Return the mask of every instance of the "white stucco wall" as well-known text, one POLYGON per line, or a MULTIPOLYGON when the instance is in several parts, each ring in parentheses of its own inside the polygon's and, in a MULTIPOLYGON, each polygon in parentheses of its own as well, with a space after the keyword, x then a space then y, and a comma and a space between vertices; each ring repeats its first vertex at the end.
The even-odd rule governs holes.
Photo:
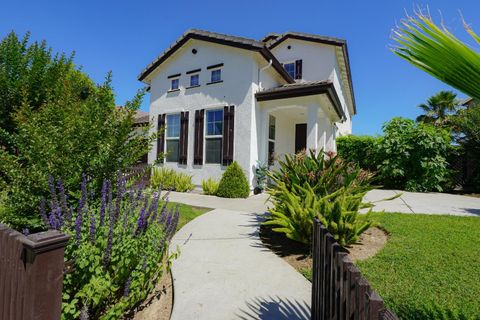
MULTIPOLYGON (((234 158, 245 170, 248 180, 252 182, 252 170, 248 170, 251 166, 251 146, 253 102, 253 92, 252 79, 257 77, 255 61, 252 57, 255 53, 249 51, 197 40, 191 40, 164 62, 157 72, 151 76, 151 93, 150 116, 154 122, 152 130, 157 130, 157 120, 159 114, 178 113, 182 111, 189 111, 189 135, 187 161, 187 165, 167 162, 163 165, 192 175, 194 184, 201 185, 202 180, 210 177, 219 179, 225 169, 221 164, 215 164, 193 165, 194 148, 194 124, 195 110, 222 108, 227 105, 235 105, 234 158), (205 67, 224 62, 222 69, 222 83, 206 85, 210 80, 210 71, 205 67), (188 89, 190 77, 185 72, 198 68, 202 69, 200 73, 200 87, 188 89), (172 81, 167 76, 180 73, 180 91, 168 93, 172 81), (193 48, 197 49, 196 55, 191 52, 193 48)), ((149 163, 156 161, 157 149, 156 143, 149 154, 149 163)))
POLYGON ((302 60, 302 79, 308 81, 331 80, 339 97, 343 109, 347 117, 343 123, 337 122, 338 134, 342 135, 351 133, 352 127, 351 116, 345 100, 345 91, 341 82, 340 69, 338 63, 334 46, 295 39, 287 39, 272 50, 277 59, 282 63, 294 61, 300 59, 302 60))

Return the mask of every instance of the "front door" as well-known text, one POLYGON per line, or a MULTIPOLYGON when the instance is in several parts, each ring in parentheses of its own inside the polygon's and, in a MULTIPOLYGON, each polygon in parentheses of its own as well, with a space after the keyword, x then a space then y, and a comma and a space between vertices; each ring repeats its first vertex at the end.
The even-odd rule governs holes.
POLYGON ((296 124, 295 133, 295 153, 297 153, 305 149, 306 149, 307 135, 307 125, 306 123, 302 123, 300 124, 296 124))

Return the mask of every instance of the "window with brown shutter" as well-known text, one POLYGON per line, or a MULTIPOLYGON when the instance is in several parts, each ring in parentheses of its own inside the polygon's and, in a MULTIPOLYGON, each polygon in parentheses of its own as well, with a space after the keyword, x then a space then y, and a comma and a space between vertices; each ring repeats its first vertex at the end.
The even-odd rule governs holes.
POLYGON ((203 138, 204 130, 204 112, 206 112, 202 109, 203 110, 196 110, 195 113, 195 117, 194 152, 194 165, 203 165, 203 144, 204 136, 203 138))
POLYGON ((225 106, 224 109, 224 119, 223 142, 223 150, 222 154, 223 156, 222 162, 225 167, 233 162, 234 136, 234 106, 225 106))
POLYGON ((180 142, 179 159, 179 164, 183 164, 186 165, 187 163, 188 141, 188 132, 189 116, 189 112, 181 112, 180 125, 180 139, 179 144, 180 142))
POLYGON ((165 135, 165 114, 160 114, 158 115, 157 126, 157 135, 158 133, 157 140, 157 161, 161 162, 162 164, 164 161, 164 155, 165 135))
POLYGON ((302 79, 302 60, 296 60, 295 63, 295 79, 302 79))

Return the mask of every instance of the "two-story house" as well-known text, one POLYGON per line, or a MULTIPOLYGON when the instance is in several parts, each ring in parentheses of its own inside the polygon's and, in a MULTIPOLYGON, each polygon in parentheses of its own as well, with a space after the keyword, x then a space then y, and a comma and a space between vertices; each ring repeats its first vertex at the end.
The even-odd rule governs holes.
POLYGON ((335 139, 340 135, 351 133, 352 117, 356 112, 346 41, 335 38, 299 33, 270 34, 260 41, 199 30, 189 30, 170 47, 145 68, 138 78, 150 87, 151 98, 149 114, 150 121, 154 121, 153 130, 161 128, 158 140, 148 156, 148 162, 172 168, 193 175, 193 182, 199 186, 202 180, 210 177, 219 179, 228 164, 235 160, 241 165, 252 187, 255 183, 254 173, 257 161, 273 164, 287 154, 292 154, 304 149, 336 151, 335 139))

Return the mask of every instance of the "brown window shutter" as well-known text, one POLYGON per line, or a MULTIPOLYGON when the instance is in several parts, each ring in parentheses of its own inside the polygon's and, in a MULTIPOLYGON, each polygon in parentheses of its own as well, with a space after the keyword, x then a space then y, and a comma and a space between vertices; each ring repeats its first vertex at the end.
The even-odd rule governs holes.
POLYGON ((302 79, 302 60, 296 60, 295 63, 295 79, 302 79))
POLYGON ((234 137, 234 106, 227 107, 227 105, 224 109, 224 119, 223 142, 223 148, 222 155, 223 160, 222 162, 225 167, 233 162, 234 137))
POLYGON ((180 123, 180 130, 179 149, 180 147, 179 154, 179 164, 183 164, 186 165, 187 163, 188 141, 188 124, 189 112, 181 112, 180 123))
POLYGON ((203 165, 203 150, 204 136, 203 138, 204 130, 204 111, 203 109, 201 110, 196 110, 195 113, 195 126, 194 149, 194 165, 203 165))
POLYGON ((165 114, 160 114, 158 115, 157 126, 157 135, 158 133, 157 140, 157 160, 163 163, 164 161, 164 155, 165 135, 165 114))

